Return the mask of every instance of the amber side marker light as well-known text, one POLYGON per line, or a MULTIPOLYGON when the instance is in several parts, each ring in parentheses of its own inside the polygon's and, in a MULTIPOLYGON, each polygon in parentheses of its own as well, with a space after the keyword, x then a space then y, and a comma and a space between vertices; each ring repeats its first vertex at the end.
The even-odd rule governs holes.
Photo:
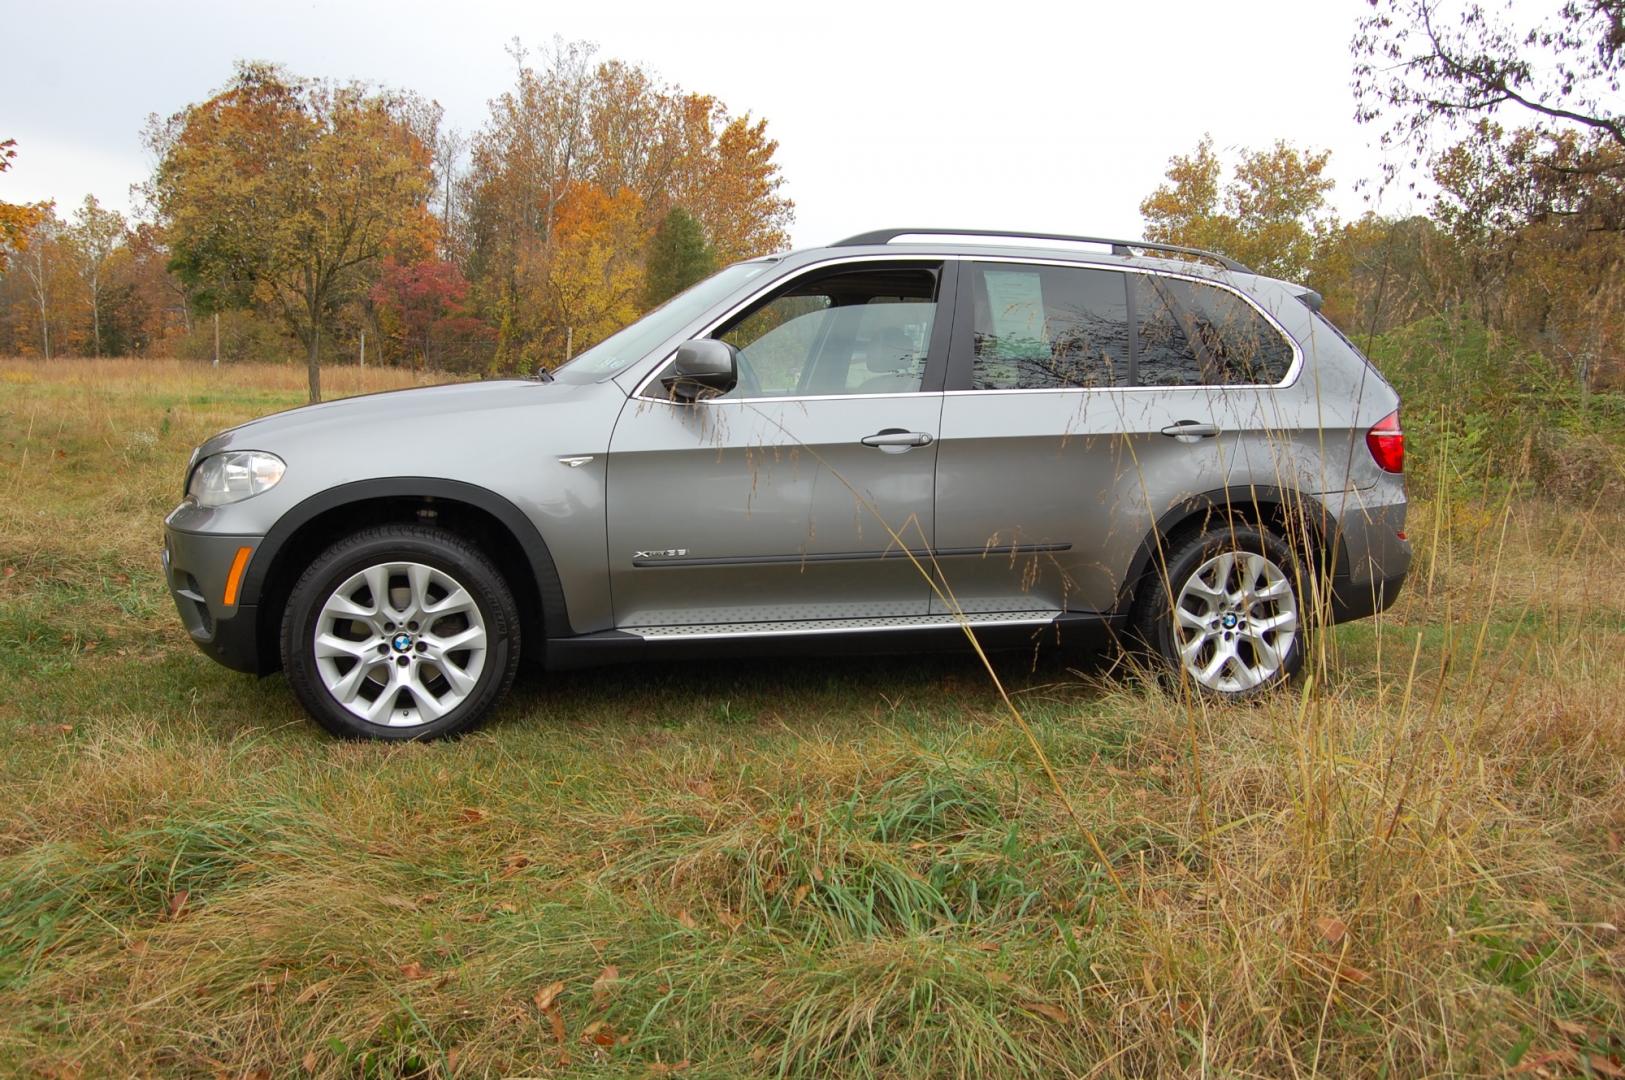
POLYGON ((235 606, 242 578, 252 552, 252 547, 245 546, 239 548, 236 554, 229 573, 224 590, 223 601, 226 606, 235 606))

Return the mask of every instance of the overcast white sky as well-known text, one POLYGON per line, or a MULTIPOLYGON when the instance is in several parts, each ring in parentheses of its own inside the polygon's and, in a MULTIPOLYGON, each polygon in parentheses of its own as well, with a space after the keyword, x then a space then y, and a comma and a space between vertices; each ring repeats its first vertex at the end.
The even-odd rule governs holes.
POLYGON ((1378 174, 1375 130, 1353 124, 1348 43, 1364 0, 1277 0, 1110 3, 1010 0, 975 3, 729 3, 617 0, 577 3, 389 0, 255 2, 12 0, 5 62, 0 65, 0 138, 18 139, 15 169, 0 176, 0 201, 55 198, 64 217, 89 191, 110 206, 129 208, 128 188, 150 169, 138 135, 148 113, 169 114, 221 87, 237 58, 275 60, 299 75, 357 78, 414 89, 444 105, 447 123, 468 131, 484 123, 487 101, 513 81, 505 46, 514 35, 535 46, 559 36, 598 42, 601 54, 642 64, 671 83, 719 96, 731 109, 767 117, 797 214, 792 239, 800 247, 887 225, 990 227, 1140 236, 1139 202, 1160 180, 1168 159, 1211 131, 1221 149, 1263 146, 1278 138, 1332 150, 1337 206, 1347 215, 1365 208, 1353 181, 1378 174))

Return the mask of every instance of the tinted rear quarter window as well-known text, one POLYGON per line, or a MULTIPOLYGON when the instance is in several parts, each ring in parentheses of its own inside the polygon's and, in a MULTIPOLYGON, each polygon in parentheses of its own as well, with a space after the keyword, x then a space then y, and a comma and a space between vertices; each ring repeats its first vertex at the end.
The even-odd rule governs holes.
POLYGON ((1146 386, 1277 384, 1287 377, 1294 351, 1280 332, 1252 305, 1229 290, 1210 285, 1154 274, 1134 275, 1135 303, 1139 325, 1137 356, 1137 383, 1146 386))

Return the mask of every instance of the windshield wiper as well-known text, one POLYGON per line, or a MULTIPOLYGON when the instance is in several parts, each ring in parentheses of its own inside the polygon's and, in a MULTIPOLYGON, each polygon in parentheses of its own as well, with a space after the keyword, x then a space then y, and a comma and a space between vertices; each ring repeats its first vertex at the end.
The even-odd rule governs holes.
POLYGON ((530 376, 533 380, 545 383, 556 381, 556 378, 550 370, 544 367, 540 367, 530 376))

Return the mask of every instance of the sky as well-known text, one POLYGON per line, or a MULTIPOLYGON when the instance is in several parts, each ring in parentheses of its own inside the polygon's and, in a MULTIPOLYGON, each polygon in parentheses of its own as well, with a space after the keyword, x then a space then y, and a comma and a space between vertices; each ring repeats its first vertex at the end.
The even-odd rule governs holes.
POLYGON ((1332 151, 1333 202, 1344 216, 1409 208, 1391 192, 1375 205, 1354 181, 1380 173, 1377 130, 1354 124, 1349 43, 1365 0, 1265 0, 1096 4, 1080 0, 908 3, 726 3, 620 0, 567 4, 489 0, 356 0, 79 2, 67 0, 7 0, 10 47, 0 70, 0 139, 17 139, 15 167, 0 176, 0 201, 55 199, 64 217, 91 192, 106 205, 131 210, 131 190, 152 168, 139 136, 148 114, 170 114, 224 86, 237 59, 278 61, 297 75, 360 79, 414 90, 442 104, 447 124, 469 132, 485 123, 488 101, 513 83, 512 38, 536 48, 559 38, 596 42, 600 54, 640 64, 669 83, 722 98, 732 111, 766 117, 796 214, 791 240, 800 248, 885 226, 994 228, 1136 237, 1144 230, 1137 204, 1161 182, 1170 155, 1190 151, 1206 131, 1224 154, 1286 141, 1332 151))

